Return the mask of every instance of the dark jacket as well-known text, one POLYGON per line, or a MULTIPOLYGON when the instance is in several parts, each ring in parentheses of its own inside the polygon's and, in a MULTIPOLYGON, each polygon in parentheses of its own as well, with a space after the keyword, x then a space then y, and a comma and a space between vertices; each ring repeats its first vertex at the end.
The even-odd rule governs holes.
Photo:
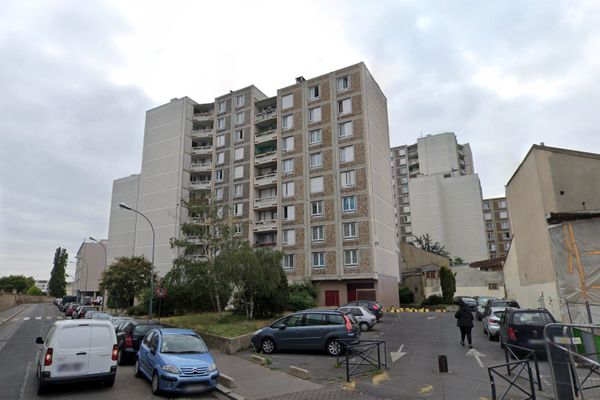
POLYGON ((455 313, 455 317, 457 320, 457 326, 460 327, 470 327, 472 328, 474 326, 473 321, 473 315, 469 308, 467 304, 462 304, 459 310, 455 313))

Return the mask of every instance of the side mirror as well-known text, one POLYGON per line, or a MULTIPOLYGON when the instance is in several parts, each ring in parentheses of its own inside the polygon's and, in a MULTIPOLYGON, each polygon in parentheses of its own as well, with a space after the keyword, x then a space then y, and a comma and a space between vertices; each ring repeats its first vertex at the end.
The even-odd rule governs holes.
POLYGON ((287 327, 285 326, 287 325, 283 324, 279 326, 279 330, 283 330, 287 327))
POLYGON ((35 341, 36 344, 42 344, 44 343, 44 339, 41 337, 37 337, 35 341))
POLYGON ((156 354, 157 349, 155 348, 157 347, 150 347, 149 349, 152 354, 156 354))

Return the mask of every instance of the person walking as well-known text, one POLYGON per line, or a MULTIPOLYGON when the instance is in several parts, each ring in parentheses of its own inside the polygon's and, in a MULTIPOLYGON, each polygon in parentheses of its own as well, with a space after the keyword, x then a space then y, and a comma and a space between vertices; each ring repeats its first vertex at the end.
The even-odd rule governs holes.
POLYGON ((457 326, 459 327, 461 335, 461 339, 460 344, 464 347, 465 335, 468 340, 469 348, 473 348, 472 343, 472 338, 471 331, 474 326, 473 321, 473 315, 468 305, 461 300, 459 303, 460 309, 455 313, 455 317, 457 320, 457 326))

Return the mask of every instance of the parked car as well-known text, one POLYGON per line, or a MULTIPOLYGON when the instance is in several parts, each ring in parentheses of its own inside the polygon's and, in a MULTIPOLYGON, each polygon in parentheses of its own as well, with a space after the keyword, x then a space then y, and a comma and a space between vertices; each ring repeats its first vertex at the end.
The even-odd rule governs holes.
POLYGON ((484 315, 485 308, 488 301, 491 300, 495 300, 498 298, 491 296, 479 296, 475 298, 475 299, 477 303, 476 316, 477 320, 481 321, 484 315))
POLYGON ((382 305, 376 301, 368 300, 360 300, 356 301, 352 301, 341 307, 352 306, 359 306, 366 307, 371 313, 375 315, 378 322, 382 318, 384 314, 382 305))
POLYGON ((151 320, 125 320, 119 325, 116 333, 118 348, 118 365, 130 364, 134 362, 136 354, 140 348, 140 344, 143 338, 151 329, 164 327, 164 325, 157 321, 151 320))
POLYGON ((136 357, 133 374, 137 377, 143 377, 151 381, 152 394, 158 395, 162 392, 186 393, 207 391, 216 388, 219 373, 214 359, 200 336, 196 332, 186 329, 161 328, 150 330, 144 337, 136 357))
POLYGON ((543 330, 546 325, 555 322, 554 318, 548 310, 544 309, 526 309, 506 308, 505 312, 500 321, 499 337, 502 348, 506 344, 511 344, 533 350, 537 353, 545 354, 545 345, 543 337, 543 330))
POLYGON ((454 303, 458 304, 465 303, 472 312, 476 312, 477 308, 477 304, 475 300, 471 297, 467 296, 458 296, 454 298, 454 303))
POLYGON ((348 315, 336 310, 305 310, 288 315, 257 331, 252 336, 251 341, 252 345, 257 351, 269 354, 281 350, 325 350, 330 356, 337 356, 343 352, 344 346, 337 339, 357 341, 360 337, 360 330, 357 325, 353 324, 348 315))
POLYGON ((75 312, 77 309, 77 308, 81 306, 81 304, 77 303, 69 303, 65 311, 65 315, 68 317, 72 317, 75 312))
POLYGON ((491 309, 494 308, 520 308, 520 306, 517 302, 513 300, 497 299, 490 299, 487 303, 484 310, 484 316, 488 315, 491 313, 491 309))
POLYGON ((49 330, 45 338, 39 337, 35 340, 39 346, 36 359, 36 372, 38 380, 38 394, 44 393, 50 384, 63 383, 86 381, 102 381, 108 386, 113 386, 117 369, 116 361, 117 357, 116 337, 109 321, 86 321, 62 320, 54 323, 49 330))
POLYGON ((72 317, 74 319, 81 319, 85 318, 86 314, 91 311, 99 311, 97 307, 89 306, 79 306, 76 311, 72 317))
POLYGON ((130 317, 117 316, 113 316, 110 320, 113 325, 115 329, 115 332, 117 332, 119 325, 125 321, 132 320, 134 319, 130 317))
POLYGON ((506 309, 502 307, 498 307, 496 308, 492 308, 490 314, 483 317, 482 320, 483 331, 488 337, 490 341, 494 340, 498 338, 498 332, 500 327, 499 323, 506 309))
POLYGON ((337 309, 345 314, 350 314, 355 318, 358 325, 361 331, 364 332, 372 329, 376 325, 377 321, 375 315, 370 312, 366 307, 358 306, 345 306, 337 309))
POLYGON ((63 296, 62 301, 62 308, 60 307, 58 308, 62 311, 65 311, 64 306, 69 303, 77 303, 77 296, 63 296))
POLYGON ((62 298, 56 298, 53 300, 53 304, 57 306, 57 307, 61 307, 60 306, 62 302, 62 298))
POLYGON ((91 316, 91 319, 110 320, 109 321, 114 317, 110 314, 101 312, 96 312, 91 316))

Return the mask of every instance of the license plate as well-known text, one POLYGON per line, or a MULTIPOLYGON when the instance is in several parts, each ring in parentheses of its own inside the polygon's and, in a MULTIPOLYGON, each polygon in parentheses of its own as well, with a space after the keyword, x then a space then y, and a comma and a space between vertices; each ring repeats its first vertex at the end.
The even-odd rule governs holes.
POLYGON ((201 384, 192 384, 185 386, 184 392, 194 392, 206 390, 207 384, 203 383, 201 384))
POLYGON ((542 339, 530 339, 529 342, 531 344, 537 344, 535 345, 543 344, 544 342, 544 340, 542 339))
POLYGON ((57 366, 57 372, 77 372, 82 370, 83 368, 83 363, 63 363, 58 365, 57 366))

